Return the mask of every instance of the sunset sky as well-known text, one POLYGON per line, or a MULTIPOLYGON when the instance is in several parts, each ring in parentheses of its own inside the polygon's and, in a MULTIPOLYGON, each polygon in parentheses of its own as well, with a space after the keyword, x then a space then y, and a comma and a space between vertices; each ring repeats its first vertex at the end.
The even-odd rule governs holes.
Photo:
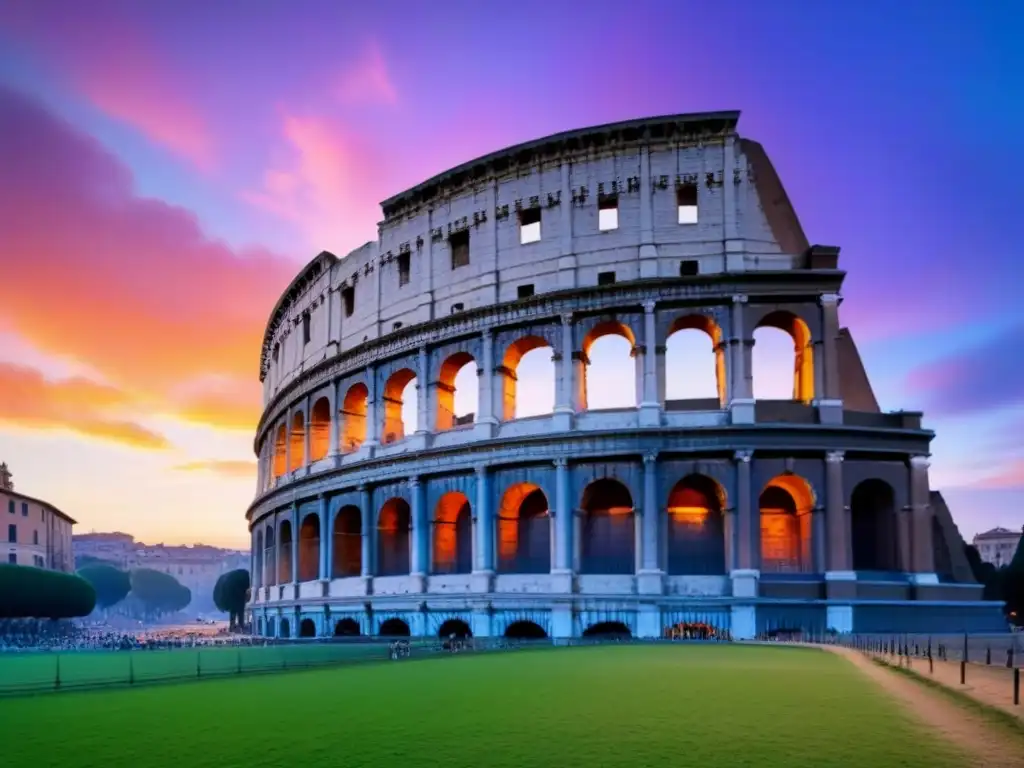
MULTIPOLYGON (((249 546, 243 514, 256 488, 251 436, 261 407, 257 357, 267 314, 298 268, 324 248, 341 255, 375 237, 380 201, 444 169, 498 148, 561 130, 647 115, 741 109, 740 132, 766 146, 812 242, 840 246, 847 277, 841 321, 853 330, 883 409, 922 409, 934 430, 932 486, 943 490, 965 537, 996 524, 1018 529, 1024 521, 1024 256, 1019 239, 1024 201, 1024 4, 991 0, 664 2, 392 2, 181 0, 114 1, 0 0, 0 460, 9 462, 19 491, 51 501, 79 521, 78 531, 124 530, 145 541, 249 546)), ((759 343, 754 352, 766 386, 783 387, 790 362, 759 343)))

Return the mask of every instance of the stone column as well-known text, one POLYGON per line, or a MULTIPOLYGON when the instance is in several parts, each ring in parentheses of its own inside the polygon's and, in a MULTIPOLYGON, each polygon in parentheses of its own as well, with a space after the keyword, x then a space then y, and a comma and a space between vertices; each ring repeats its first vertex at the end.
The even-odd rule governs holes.
POLYGON ((372 576, 375 571, 374 565, 375 521, 376 517, 372 508, 372 498, 369 489, 364 485, 358 485, 357 490, 361 515, 361 577, 364 582, 365 594, 372 594, 372 576))
POLYGON ((856 598, 856 575, 853 570, 849 515, 849 511, 845 503, 845 491, 843 473, 844 451, 830 451, 825 456, 826 468, 826 529, 828 545, 826 580, 826 597, 832 603, 826 608, 828 627, 841 632, 851 632, 853 627, 853 607, 847 603, 856 598))
POLYGON ((824 294, 819 299, 821 310, 821 343, 816 346, 815 369, 815 397, 821 423, 826 424, 841 424, 843 420, 843 405, 839 372, 838 351, 839 322, 838 307, 842 298, 837 294, 824 294))
POLYGON ((644 303, 644 331, 642 387, 639 420, 640 426, 658 426, 661 420, 660 405, 658 394, 658 379, 656 345, 656 327, 655 302, 649 301, 644 303))
POLYGON ((293 414, 290 408, 285 411, 285 459, 283 476, 286 477, 290 475, 291 471, 291 435, 293 414))
POLYGON ((552 564, 552 575, 556 577, 555 591, 565 593, 572 591, 573 546, 572 537, 574 516, 570 498, 570 489, 568 461, 563 456, 554 460, 555 470, 555 488, 554 521, 555 557, 552 564))
POLYGON ((494 573, 494 525, 490 499, 490 479, 486 466, 476 466, 476 503, 473 511, 476 522, 476 565, 472 575, 473 591, 480 593, 490 592, 494 573))
POLYGON ((308 468, 311 464, 311 399, 309 395, 304 400, 303 439, 303 469, 308 468))
POLYGON ((334 381, 331 388, 332 394, 330 400, 332 404, 332 411, 330 421, 330 427, 328 457, 336 457, 340 451, 340 434, 342 426, 341 407, 342 401, 339 397, 339 381, 334 381))
POLYGON ((320 529, 320 556, 319 577, 321 581, 329 581, 331 577, 332 549, 332 537, 330 528, 328 510, 328 501, 325 493, 318 494, 320 529))
POLYGON ((660 566, 660 548, 659 535, 661 511, 658 498, 657 485, 658 466, 656 453, 650 453, 643 456, 643 487, 641 533, 641 561, 638 568, 637 587, 639 594, 662 594, 664 573, 660 566))
POLYGON ((563 160, 560 166, 560 212, 561 216, 560 229, 560 253, 558 261, 558 288, 562 290, 568 290, 576 287, 576 258, 573 246, 573 236, 572 219, 573 215, 571 173, 571 163, 563 160))
POLYGON ((927 456, 920 455, 910 457, 910 494, 912 579, 918 584, 938 584, 938 577, 935 571, 933 532, 933 512, 930 505, 930 493, 928 471, 930 464, 927 456))
POLYGON ((736 539, 736 568, 731 573, 733 597, 756 597, 759 572, 756 566, 756 554, 754 550, 756 520, 752 507, 752 466, 753 450, 740 450, 735 452, 734 457, 736 476, 736 494, 735 501, 737 534, 736 539))
POLYGON ((408 479, 411 501, 411 532, 410 573, 413 583, 413 590, 419 592, 424 591, 428 566, 429 528, 426 509, 425 488, 418 476, 413 476, 408 479))
POLYGON ((376 372, 376 367, 373 363, 366 367, 367 403, 366 424, 367 432, 364 444, 368 454, 372 455, 374 447, 379 446, 382 429, 383 408, 378 409, 378 390, 376 372))
POLYGON ((494 436, 498 421, 494 413, 495 388, 493 336, 490 329, 484 329, 481 336, 481 362, 477 369, 478 377, 478 412, 476 416, 475 432, 478 437, 488 439, 494 436))
POLYGON ((556 383, 556 402, 553 411, 554 428, 558 431, 567 431, 572 428, 573 416, 573 360, 572 356, 573 346, 573 334, 572 315, 568 313, 560 315, 561 327, 561 341, 559 350, 552 355, 555 363, 556 383))
POLYGON ((748 297, 744 295, 736 295, 732 297, 731 320, 731 354, 729 362, 729 407, 731 415, 731 422, 735 424, 752 424, 755 420, 754 398, 752 384, 752 356, 753 338, 747 338, 744 321, 744 310, 748 297))
POLYGON ((641 147, 640 154, 640 247, 639 253, 641 278, 656 278, 658 274, 658 257, 657 248, 654 243, 653 222, 653 201, 654 191, 650 163, 650 153, 648 147, 641 147))
POLYGON ((415 433, 419 435, 425 435, 430 432, 433 425, 433 415, 436 409, 436 402, 431 402, 435 399, 428 396, 430 391, 428 368, 428 357, 426 347, 422 346, 418 349, 417 362, 417 380, 416 384, 417 402, 417 424, 415 433))
POLYGON ((299 579, 299 573, 298 569, 299 559, 299 517, 298 504, 293 502, 291 508, 291 523, 292 531, 291 554, 291 582, 298 585, 299 579))
POLYGON ((811 566, 814 573, 823 573, 827 571, 828 565, 828 558, 827 553, 828 547, 827 536, 826 507, 819 503, 811 510, 811 529, 812 533, 811 550, 811 566))

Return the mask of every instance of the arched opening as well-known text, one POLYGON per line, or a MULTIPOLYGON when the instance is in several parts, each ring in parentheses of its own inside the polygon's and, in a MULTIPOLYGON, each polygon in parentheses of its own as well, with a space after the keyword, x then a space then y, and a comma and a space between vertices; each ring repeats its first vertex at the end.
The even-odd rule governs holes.
POLYGON ((264 620, 261 616, 257 620, 257 636, 264 636, 265 625, 264 620))
POLYGON ((635 572, 635 518, 632 498, 628 489, 620 482, 607 477, 590 483, 584 491, 581 505, 583 516, 581 528, 580 572, 584 574, 631 574, 635 572))
POLYGON ((329 453, 331 422, 331 410, 330 403, 327 397, 321 397, 314 404, 311 410, 310 425, 310 463, 324 459, 329 453))
POLYGON ((583 633, 583 637, 621 638, 626 639, 631 638, 632 634, 630 628, 622 622, 616 621, 605 621, 593 624, 586 628, 583 633))
POLYGON ((263 534, 262 530, 257 532, 254 556, 254 570, 253 587, 258 588, 263 586, 263 561, 265 556, 265 552, 263 534))
POLYGON ((578 396, 578 410, 593 410, 637 407, 637 369, 633 354, 636 344, 634 335, 629 327, 617 321, 611 320, 597 324, 583 340, 581 358, 584 367, 583 376, 577 376, 578 396))
POLYGON ((290 624, 288 618, 282 618, 280 621, 279 637, 284 638, 290 638, 290 624))
POLYGON ((277 584, 277 549, 275 539, 275 531, 273 527, 269 525, 266 528, 264 558, 265 556, 265 586, 273 586, 277 584))
POLYGON ((341 578, 359 576, 362 571, 362 519, 361 511, 353 505, 346 505, 340 509, 336 515, 333 526, 332 578, 341 578))
POLYGON ((813 348, 810 330, 804 320, 789 312, 776 310, 760 320, 753 333, 755 342, 752 357, 754 395, 756 399, 790 400, 809 403, 814 399, 814 371, 813 348), (780 363, 791 358, 793 362, 790 372, 785 372, 780 363), (779 331, 787 337, 785 344, 779 336, 779 331))
POLYGON ((383 394, 384 414, 382 444, 387 445, 403 439, 415 429, 416 421, 414 417, 416 405, 415 372, 407 368, 403 368, 392 374, 385 385, 383 394))
POLYGON ((316 636, 316 626, 314 621, 309 618, 301 619, 299 626, 299 638, 311 638, 316 636))
POLYGON ((506 350, 502 362, 496 373, 501 379, 501 402, 498 415, 502 421, 547 414, 553 411, 555 400, 555 372, 551 348, 546 340, 537 336, 524 336, 511 343, 506 350))
POLYGON ((448 619, 440 627, 438 631, 438 638, 446 638, 464 639, 472 637, 472 632, 468 624, 464 621, 460 619, 448 619))
POLYGON ((292 526, 290 520, 284 520, 279 523, 278 531, 279 543, 278 549, 279 551, 278 560, 278 584, 286 584, 292 582, 292 526))
POLYGON ((705 475, 691 474, 678 481, 670 492, 667 507, 667 573, 673 575, 717 575, 726 573, 725 534, 723 511, 726 505, 725 492, 719 484, 705 475))
POLYGON ((538 624, 534 622, 526 620, 520 620, 509 624, 504 633, 504 637, 510 639, 519 639, 526 640, 543 639, 548 637, 547 632, 538 624))
POLYGON ((287 472, 286 457, 287 435, 286 424, 280 424, 276 431, 273 447, 273 478, 279 478, 287 472))
POLYGON ((344 453, 350 453, 356 451, 365 441, 367 437, 368 387, 360 382, 350 386, 344 398, 341 411, 342 415, 341 423, 340 450, 344 453))
POLYGON ((814 571, 812 521, 815 502, 814 493, 807 481, 795 474, 782 474, 769 481, 759 497, 761 556, 761 573, 805 573, 814 571))
POLYGON ((335 624, 333 634, 336 637, 351 637, 361 635, 361 630, 358 622, 351 618, 344 618, 339 620, 335 624))
POLYGON ((380 510, 377 529, 377 575, 382 576, 407 575, 410 571, 410 537, 411 511, 408 503, 402 498, 392 498, 387 501, 380 510))
POLYGON ((672 401, 714 400, 721 408, 727 403, 725 350, 720 327, 709 317, 702 315, 686 315, 676 318, 670 327, 666 343, 665 362, 665 400, 672 401))
POLYGON ((457 352, 446 359, 441 365, 435 385, 437 394, 435 431, 445 431, 457 426, 471 425, 474 421, 478 404, 478 385, 477 368, 473 357, 467 352, 457 352))
POLYGON ((542 490, 536 485, 524 482, 511 486, 503 495, 497 519, 498 557, 498 571, 505 573, 550 573, 551 553, 550 514, 546 497, 542 490))
POLYGON ((291 423, 290 441, 289 446, 290 456, 289 471, 294 472, 306 464, 305 449, 305 418, 303 413, 300 411, 294 414, 291 423))
POLYGON ((869 479, 860 483, 854 488, 851 499, 851 530, 853 565, 854 571, 900 572, 898 524, 894 490, 887 482, 877 479, 869 479))
POLYGON ((409 625, 404 620, 396 618, 390 618, 381 623, 378 634, 382 637, 409 637, 411 633, 409 625))
POLYGON ((276 623, 274 617, 268 617, 266 627, 266 637, 276 637, 276 623))
POLYGON ((433 574, 464 574, 472 572, 472 515, 469 500, 460 492, 448 492, 441 497, 435 509, 433 537, 433 574))
POLYGON ((315 580, 319 578, 319 561, 321 532, 319 515, 315 514, 306 514, 301 523, 299 530, 299 560, 298 565, 299 581, 304 582, 315 580))

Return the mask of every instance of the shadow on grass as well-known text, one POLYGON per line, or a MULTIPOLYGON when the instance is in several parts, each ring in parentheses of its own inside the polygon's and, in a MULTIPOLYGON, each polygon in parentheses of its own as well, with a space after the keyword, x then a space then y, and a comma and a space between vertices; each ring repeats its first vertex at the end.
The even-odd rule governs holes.
POLYGON ((871 661, 875 664, 916 682, 920 685, 935 691, 957 706, 980 716, 991 724, 999 727, 1009 735, 1024 742, 1024 722, 1020 718, 997 707, 984 703, 966 693, 950 687, 912 669, 894 665, 872 656, 871 661))

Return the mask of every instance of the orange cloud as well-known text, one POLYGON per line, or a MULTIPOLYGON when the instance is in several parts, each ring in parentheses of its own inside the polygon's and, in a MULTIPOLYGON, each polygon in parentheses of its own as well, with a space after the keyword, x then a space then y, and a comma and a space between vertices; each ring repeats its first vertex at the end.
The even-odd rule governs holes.
POLYGON ((283 118, 282 134, 288 149, 289 161, 282 166, 274 167, 265 172, 261 188, 244 192, 242 196, 247 202, 294 224, 306 235, 312 248, 330 250, 343 254, 376 237, 376 223, 380 216, 379 200, 386 196, 381 183, 383 158, 379 157, 368 144, 330 120, 286 114, 283 118))
POLYGON ((117 389, 81 378, 50 381, 36 370, 0 362, 0 422, 31 429, 67 429, 85 436, 122 443, 137 448, 156 450, 170 448, 169 444, 164 437, 133 422, 118 417, 135 406, 133 399, 117 389))
POLYGON ((176 466, 175 470, 187 472, 208 472, 231 477, 255 477, 257 468, 256 462, 236 460, 207 460, 190 462, 176 466))
POLYGON ((56 65, 77 91, 95 107, 109 116, 130 125, 154 142, 187 159, 202 169, 210 170, 216 162, 214 142, 203 118, 188 97, 173 66, 158 52, 156 43, 146 31, 110 9, 94 5, 88 12, 54 18, 43 3, 12 3, 0 16, 0 26, 8 29, 50 63, 56 65))
POLYGON ((982 478, 971 485, 971 487, 987 489, 1024 489, 1024 458, 1016 458, 1009 463, 999 468, 995 473, 982 478))
MULTIPOLYGON (((261 249, 238 251, 207 237, 190 211, 136 195, 129 171, 94 141, 78 133, 25 96, 0 86, 0 124, 4 125, 4 141, 0 142, 0 167, 4 168, 5 183, 0 186, 0 253, 5 253, 4 301, 0 303, 0 322, 45 354, 86 362, 117 390, 131 392, 142 400, 187 408, 178 395, 183 383, 213 376, 231 384, 216 391, 224 400, 258 403, 258 358, 264 325, 270 309, 294 275, 296 263, 261 249)), ((240 418, 235 413, 228 420, 235 426, 240 418)))
POLYGON ((226 428, 255 432, 262 409, 258 380, 254 377, 251 384, 238 383, 233 389, 223 389, 218 392, 205 392, 183 400, 176 409, 176 414, 186 420, 204 424, 211 424, 226 428))
POLYGON ((390 106, 397 104, 398 98, 397 91, 393 83, 385 60, 377 42, 371 39, 365 46, 359 59, 341 75, 336 93, 340 101, 345 104, 378 104, 390 106))

